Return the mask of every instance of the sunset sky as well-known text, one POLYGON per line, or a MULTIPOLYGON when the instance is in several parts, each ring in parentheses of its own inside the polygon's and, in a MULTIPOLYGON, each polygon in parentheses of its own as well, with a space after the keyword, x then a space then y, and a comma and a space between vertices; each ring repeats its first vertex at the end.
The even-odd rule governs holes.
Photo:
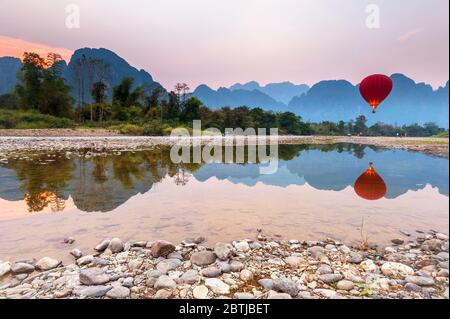
POLYGON ((214 88, 255 80, 261 83, 287 81, 310 84, 327 79, 346 79, 356 84, 366 75, 372 73, 403 73, 419 82, 425 82, 437 87, 444 84, 449 78, 449 0, 229 0, 225 1, 213 0, 50 0, 0 0, 0 55, 22 56, 23 51, 35 51, 44 55, 47 51, 57 51, 68 60, 72 51, 81 47, 104 47, 114 51, 136 67, 145 69, 158 81, 168 88, 177 82, 186 82, 192 88, 204 82, 214 88), (380 7, 380 29, 370 29, 366 25, 366 7, 371 2, 380 7), (66 28, 66 6, 72 3, 80 7, 80 29, 66 28))

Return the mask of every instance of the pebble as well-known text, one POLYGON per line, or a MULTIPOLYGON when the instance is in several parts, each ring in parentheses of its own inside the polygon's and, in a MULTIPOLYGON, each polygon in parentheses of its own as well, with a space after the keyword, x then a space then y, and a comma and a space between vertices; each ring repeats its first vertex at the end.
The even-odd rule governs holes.
POLYGON ((167 260, 163 260, 157 264, 157 270, 158 270, 165 274, 169 271, 178 268, 181 264, 182 262, 178 259, 165 259, 167 260))
POLYGON ((419 286, 434 286, 435 284, 435 280, 434 282, 433 278, 422 276, 407 276, 405 279, 406 282, 415 284, 419 286))
POLYGON ((157 279, 155 283, 155 289, 174 289, 177 285, 177 283, 173 279, 166 275, 163 275, 157 279))
POLYGON ((274 290, 281 292, 286 293, 294 297, 298 294, 299 290, 298 286, 297 285, 293 280, 286 278, 283 278, 285 277, 274 280, 273 283, 274 290))
POLYGON ((130 289, 126 288, 128 287, 120 286, 116 286, 114 287, 106 293, 106 296, 110 298, 117 299, 122 299, 127 298, 130 294, 130 289))
POLYGON ((442 243, 440 240, 436 239, 430 239, 423 242, 421 248, 424 250, 434 252, 440 252, 442 247, 442 243))
POLYGON ((243 300, 253 299, 255 298, 253 294, 244 292, 238 292, 234 294, 234 297, 237 299, 245 299, 243 300))
POLYGON ((193 253, 190 260, 193 264, 200 266, 210 265, 211 264, 215 262, 217 256, 213 252, 207 251, 201 251, 199 252, 193 253))
POLYGON ((333 271, 330 266, 326 265, 322 265, 317 269, 317 273, 321 275, 328 274, 334 273, 333 272, 333 271))
POLYGON ((232 260, 230 263, 230 268, 231 272, 239 272, 244 268, 244 264, 243 263, 236 260, 232 260))
POLYGON ((108 249, 113 253, 118 253, 124 250, 124 245, 121 239, 117 238, 113 238, 110 242, 108 246, 108 249))
POLYGON ((78 259, 82 257, 82 253, 81 250, 77 249, 72 249, 74 250, 71 250, 70 254, 76 259, 78 259))
POLYGON ((244 281, 245 282, 249 281, 253 279, 253 273, 251 271, 247 269, 243 269, 240 273, 240 279, 244 281))
POLYGON ((250 250, 250 247, 247 241, 240 241, 236 243, 235 244, 234 246, 237 251, 242 252, 246 252, 250 250))
POLYGON ((267 299, 292 299, 291 295, 290 295, 286 293, 279 293, 275 291, 269 291, 267 299))
POLYGON ((350 256, 349 262, 351 263, 358 264, 360 264, 363 260, 363 256, 362 258, 361 254, 354 252, 350 252, 349 256, 350 256))
POLYGON ((216 267, 210 267, 203 269, 201 274, 205 277, 212 278, 214 278, 220 276, 222 273, 220 269, 216 267))
POLYGON ((94 261, 94 257, 91 255, 88 255, 81 257, 75 262, 80 266, 88 265, 94 261))
POLYGON ((329 284, 334 283, 340 281, 343 277, 342 275, 338 274, 326 274, 322 275, 319 275, 318 279, 325 283, 329 284))
POLYGON ((292 267, 297 267, 301 264, 302 258, 297 256, 290 256, 286 258, 285 259, 286 264, 287 264, 292 267))
POLYGON ((449 239, 448 235, 446 235, 442 233, 436 233, 435 235, 437 239, 442 240, 447 240, 449 239))
POLYGON ((333 290, 327 289, 314 289, 313 292, 323 297, 328 298, 333 298, 335 297, 337 293, 333 290))
POLYGON ((83 269, 80 272, 79 277, 80 283, 90 286, 95 285, 102 285, 110 281, 110 277, 104 273, 102 269, 95 267, 91 268, 83 269))
POLYGON ((336 284, 337 289, 342 290, 349 291, 353 289, 354 287, 354 283, 352 281, 346 280, 341 280, 336 284))
POLYGON ((224 261, 219 261, 215 263, 216 267, 220 269, 222 273, 227 273, 231 272, 231 267, 229 263, 224 261))
POLYGON ((175 246, 170 242, 163 240, 159 240, 155 242, 154 242, 151 248, 151 252, 152 256, 156 258, 161 257, 165 257, 175 251, 175 246))
POLYGON ((203 285, 199 285, 201 286, 196 286, 193 290, 193 297, 196 299, 206 299, 209 291, 207 287, 203 285))
POLYGON ((32 265, 28 263, 22 262, 16 262, 12 264, 10 268, 11 272, 15 274, 20 274, 27 273, 25 274, 32 273, 35 269, 36 268, 32 265))
POLYGON ((76 241, 75 240, 73 237, 68 237, 63 239, 63 243, 71 245, 72 244, 76 241))
POLYGON ((264 289, 269 290, 273 290, 274 288, 274 283, 272 279, 260 279, 258 282, 264 289))
POLYGON ((196 270, 191 269, 187 271, 186 271, 180 278, 183 283, 192 284, 196 283, 197 282, 199 278, 198 273, 196 270))
POLYGON ((0 277, 1 277, 7 274, 11 271, 11 263, 9 262, 0 262, 0 277))
POLYGON ((107 248, 108 248, 110 241, 111 240, 107 239, 105 240, 104 240, 97 245, 94 249, 99 252, 101 252, 105 250, 107 248))
POLYGON ((412 275, 415 271, 410 267, 401 263, 393 262, 386 262, 381 266, 381 270, 384 275, 393 278, 398 278, 402 279, 409 275, 412 275))
POLYGON ((362 262, 361 262, 360 266, 367 272, 372 273, 376 272, 378 270, 378 266, 371 260, 366 260, 362 262))
POLYGON ((136 258, 138 259, 134 259, 128 262, 128 268, 133 271, 134 271, 140 268, 142 265, 144 261, 142 258, 136 258))
POLYGON ((218 243, 215 245, 214 252, 220 260, 227 260, 232 254, 232 245, 225 243, 218 243))
POLYGON ((222 281, 222 280, 215 278, 209 278, 205 280, 205 286, 212 290, 214 293, 219 294, 228 294, 230 291, 230 286, 222 281))
POLYGON ((418 292, 420 292, 422 290, 421 287, 413 283, 406 283, 405 285, 405 289, 409 291, 418 292))
POLYGON ((83 286, 75 287, 73 290, 73 294, 78 296, 93 297, 100 297, 105 296, 108 291, 112 289, 112 286, 107 286, 99 285, 97 286, 83 286))
POLYGON ((322 257, 325 253, 325 249, 323 247, 317 246, 313 246, 309 248, 308 247, 308 252, 310 253, 313 258, 317 258, 322 257))
POLYGON ((155 299, 168 299, 172 297, 172 291, 168 289, 161 289, 157 291, 153 297, 155 299))
POLYGON ((396 239, 392 239, 391 242, 395 245, 400 245, 404 244, 404 240, 399 238, 394 238, 396 239))
POLYGON ((45 257, 41 259, 36 263, 36 269, 43 271, 45 271, 53 269, 57 267, 61 264, 61 261, 49 257, 45 257))

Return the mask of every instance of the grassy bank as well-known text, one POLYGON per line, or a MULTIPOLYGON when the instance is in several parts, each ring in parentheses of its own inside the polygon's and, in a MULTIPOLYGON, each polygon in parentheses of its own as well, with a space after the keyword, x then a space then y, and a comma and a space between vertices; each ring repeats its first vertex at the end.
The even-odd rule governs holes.
POLYGON ((16 110, 0 109, 0 128, 5 129, 33 129, 56 128, 69 128, 74 127, 74 122, 71 120, 66 118, 56 117, 49 115, 43 114, 33 111, 21 111, 16 110))

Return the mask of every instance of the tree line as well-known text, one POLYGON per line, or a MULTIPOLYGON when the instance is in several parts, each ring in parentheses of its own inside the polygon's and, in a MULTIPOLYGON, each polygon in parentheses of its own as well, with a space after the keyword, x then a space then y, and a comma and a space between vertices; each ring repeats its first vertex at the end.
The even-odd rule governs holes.
POLYGON ((362 115, 350 121, 310 123, 303 121, 301 117, 291 112, 280 112, 266 111, 260 108, 250 108, 243 106, 234 108, 226 107, 212 109, 206 106, 198 99, 190 94, 188 85, 180 82, 168 93, 159 88, 150 88, 145 86, 135 86, 133 78, 126 77, 116 86, 111 86, 112 68, 102 60, 88 58, 84 55, 70 64, 70 73, 76 86, 72 89, 65 81, 62 74, 64 62, 59 54, 51 53, 45 58, 31 52, 25 52, 22 65, 17 75, 18 83, 13 93, 0 96, 0 107, 15 108, 23 110, 32 110, 55 117, 72 119, 75 123, 94 126, 117 125, 127 133, 155 135, 168 133, 172 127, 182 126, 190 127, 193 120, 201 119, 203 129, 211 127, 217 128, 224 132, 225 128, 278 128, 280 134, 304 135, 347 135, 390 136, 431 136, 448 132, 433 123, 398 126, 380 123, 368 127, 366 118, 362 115), (76 98, 71 97, 71 90, 76 98))

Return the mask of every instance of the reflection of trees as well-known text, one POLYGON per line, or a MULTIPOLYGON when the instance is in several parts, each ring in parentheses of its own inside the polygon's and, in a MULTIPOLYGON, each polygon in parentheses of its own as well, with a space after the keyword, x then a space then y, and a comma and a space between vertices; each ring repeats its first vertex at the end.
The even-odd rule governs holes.
POLYGON ((24 198, 28 206, 28 210, 31 212, 41 211, 50 204, 52 210, 57 211, 63 210, 65 205, 61 195, 64 188, 73 177, 72 172, 74 166, 73 161, 65 157, 50 157, 44 154, 35 157, 31 160, 18 159, 9 161, 7 166, 15 171, 17 178, 21 184, 20 190, 26 194, 24 198), (52 162, 47 162, 51 158, 52 162))
POLYGON ((175 175, 174 180, 176 185, 179 186, 185 186, 188 182, 191 176, 184 168, 180 168, 176 174, 175 175))

